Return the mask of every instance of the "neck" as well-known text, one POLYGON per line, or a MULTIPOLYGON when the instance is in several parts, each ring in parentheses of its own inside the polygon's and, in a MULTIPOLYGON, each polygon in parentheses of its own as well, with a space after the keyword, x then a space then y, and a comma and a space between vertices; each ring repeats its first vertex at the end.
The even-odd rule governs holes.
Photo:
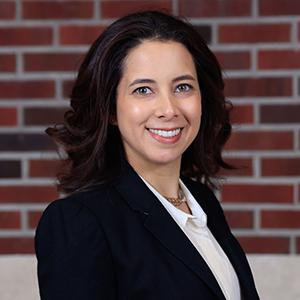
POLYGON ((130 165, 134 168, 137 173, 141 176, 162 195, 170 197, 178 198, 178 188, 180 173, 180 160, 173 163, 167 164, 154 164, 151 162, 146 162, 143 164, 139 163, 135 163, 133 160, 129 160, 130 165))

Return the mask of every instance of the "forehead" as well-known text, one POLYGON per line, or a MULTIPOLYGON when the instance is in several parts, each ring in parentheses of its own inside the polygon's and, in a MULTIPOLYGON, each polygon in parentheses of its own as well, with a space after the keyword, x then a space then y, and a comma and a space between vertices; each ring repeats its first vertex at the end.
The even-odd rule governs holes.
POLYGON ((187 49, 183 44, 177 42, 171 41, 150 41, 146 40, 136 47, 132 49, 128 54, 124 60, 123 71, 123 75, 128 75, 132 73, 141 73, 141 75, 145 73, 155 73, 159 72, 168 73, 172 74, 172 72, 184 72, 184 71, 192 73, 195 75, 196 73, 194 61, 191 55, 187 49))

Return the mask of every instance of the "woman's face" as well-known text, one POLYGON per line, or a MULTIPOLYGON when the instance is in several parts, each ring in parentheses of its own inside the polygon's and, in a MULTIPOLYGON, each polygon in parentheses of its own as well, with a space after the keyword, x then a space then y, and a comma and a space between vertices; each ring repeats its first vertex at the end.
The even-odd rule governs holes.
POLYGON ((201 112, 201 96, 195 66, 191 55, 182 44, 174 42, 145 41, 139 46, 130 51, 124 62, 123 75, 117 89, 117 105, 115 121, 111 123, 118 125, 128 161, 133 167, 152 166, 156 164, 180 164, 182 155, 195 138, 200 128, 201 112))

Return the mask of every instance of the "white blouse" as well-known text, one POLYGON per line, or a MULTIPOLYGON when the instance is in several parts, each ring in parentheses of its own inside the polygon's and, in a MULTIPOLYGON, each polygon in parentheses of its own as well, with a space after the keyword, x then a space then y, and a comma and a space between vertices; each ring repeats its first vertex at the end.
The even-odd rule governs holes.
POLYGON ((140 176, 149 189, 150 189, 163 205, 197 250, 211 270, 215 277, 221 289, 227 300, 241 300, 241 295, 239 283, 236 273, 228 258, 212 234, 207 226, 207 216, 204 212, 199 204, 180 179, 180 185, 186 197, 187 203, 193 215, 184 212, 177 208, 169 202, 160 194, 145 180, 140 176))

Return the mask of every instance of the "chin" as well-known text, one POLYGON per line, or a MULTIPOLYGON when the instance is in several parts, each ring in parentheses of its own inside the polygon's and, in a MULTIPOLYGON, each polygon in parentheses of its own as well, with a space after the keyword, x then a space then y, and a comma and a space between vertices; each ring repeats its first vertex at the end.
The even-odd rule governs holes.
POLYGON ((152 160, 152 162, 157 164, 164 165, 170 164, 175 162, 178 161, 178 157, 163 157, 159 159, 156 156, 156 158, 152 160))

